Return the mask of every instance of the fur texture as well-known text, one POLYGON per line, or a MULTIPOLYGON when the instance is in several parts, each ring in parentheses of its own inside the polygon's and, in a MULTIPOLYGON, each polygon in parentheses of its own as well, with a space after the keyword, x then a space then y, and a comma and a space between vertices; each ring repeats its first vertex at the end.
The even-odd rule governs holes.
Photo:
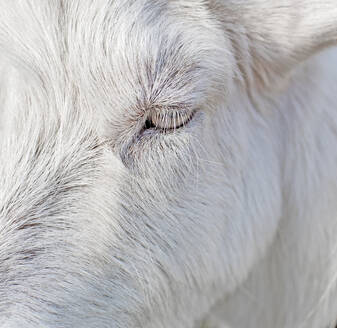
POLYGON ((337 316, 337 110, 337 51, 324 49, 337 43, 337 6, 335 0, 193 0, 70 0, 0 0, 0 328, 26 327, 201 328, 316 328, 335 327, 337 316))

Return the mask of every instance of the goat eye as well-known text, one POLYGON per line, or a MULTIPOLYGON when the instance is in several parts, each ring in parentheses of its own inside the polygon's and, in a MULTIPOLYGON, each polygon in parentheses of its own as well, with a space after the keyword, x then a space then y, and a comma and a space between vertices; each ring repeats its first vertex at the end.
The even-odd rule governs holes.
POLYGON ((185 110, 166 109, 164 110, 154 110, 150 112, 145 123, 144 129, 154 129, 166 131, 167 130, 175 130, 183 127, 193 118, 194 112, 191 110, 185 110))

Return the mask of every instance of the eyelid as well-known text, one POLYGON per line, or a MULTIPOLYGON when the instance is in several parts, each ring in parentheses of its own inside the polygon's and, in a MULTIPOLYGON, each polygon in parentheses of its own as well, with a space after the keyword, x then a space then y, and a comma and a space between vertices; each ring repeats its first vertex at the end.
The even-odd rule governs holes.
POLYGON ((154 109, 149 112, 147 119, 147 128, 154 128, 160 130, 173 130, 178 129, 186 125, 192 118, 194 114, 194 111, 190 109, 180 108, 161 108, 159 109, 154 109))

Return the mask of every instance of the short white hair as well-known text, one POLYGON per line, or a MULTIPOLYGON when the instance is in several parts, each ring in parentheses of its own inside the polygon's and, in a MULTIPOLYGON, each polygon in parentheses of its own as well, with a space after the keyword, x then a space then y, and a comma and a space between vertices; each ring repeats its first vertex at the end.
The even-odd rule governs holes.
POLYGON ((187 328, 214 327, 287 328, 332 326, 337 318, 336 260, 337 126, 336 96, 337 92, 336 49, 323 51, 337 42, 337 4, 332 0, 269 1, 265 0, 108 0, 0 1, 0 327, 46 327, 187 328))

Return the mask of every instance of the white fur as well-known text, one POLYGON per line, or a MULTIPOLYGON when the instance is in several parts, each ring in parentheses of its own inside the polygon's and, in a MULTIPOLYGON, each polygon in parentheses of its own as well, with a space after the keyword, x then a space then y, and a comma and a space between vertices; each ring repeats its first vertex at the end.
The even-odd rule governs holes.
POLYGON ((93 1, 65 0, 0 0, 0 328, 28 327, 233 328, 333 328, 337 320, 337 96, 337 49, 323 50, 337 42, 337 7, 334 0, 278 0, 97 0, 93 1), (186 125, 171 132, 143 128, 148 116, 164 111, 196 113, 186 125))

